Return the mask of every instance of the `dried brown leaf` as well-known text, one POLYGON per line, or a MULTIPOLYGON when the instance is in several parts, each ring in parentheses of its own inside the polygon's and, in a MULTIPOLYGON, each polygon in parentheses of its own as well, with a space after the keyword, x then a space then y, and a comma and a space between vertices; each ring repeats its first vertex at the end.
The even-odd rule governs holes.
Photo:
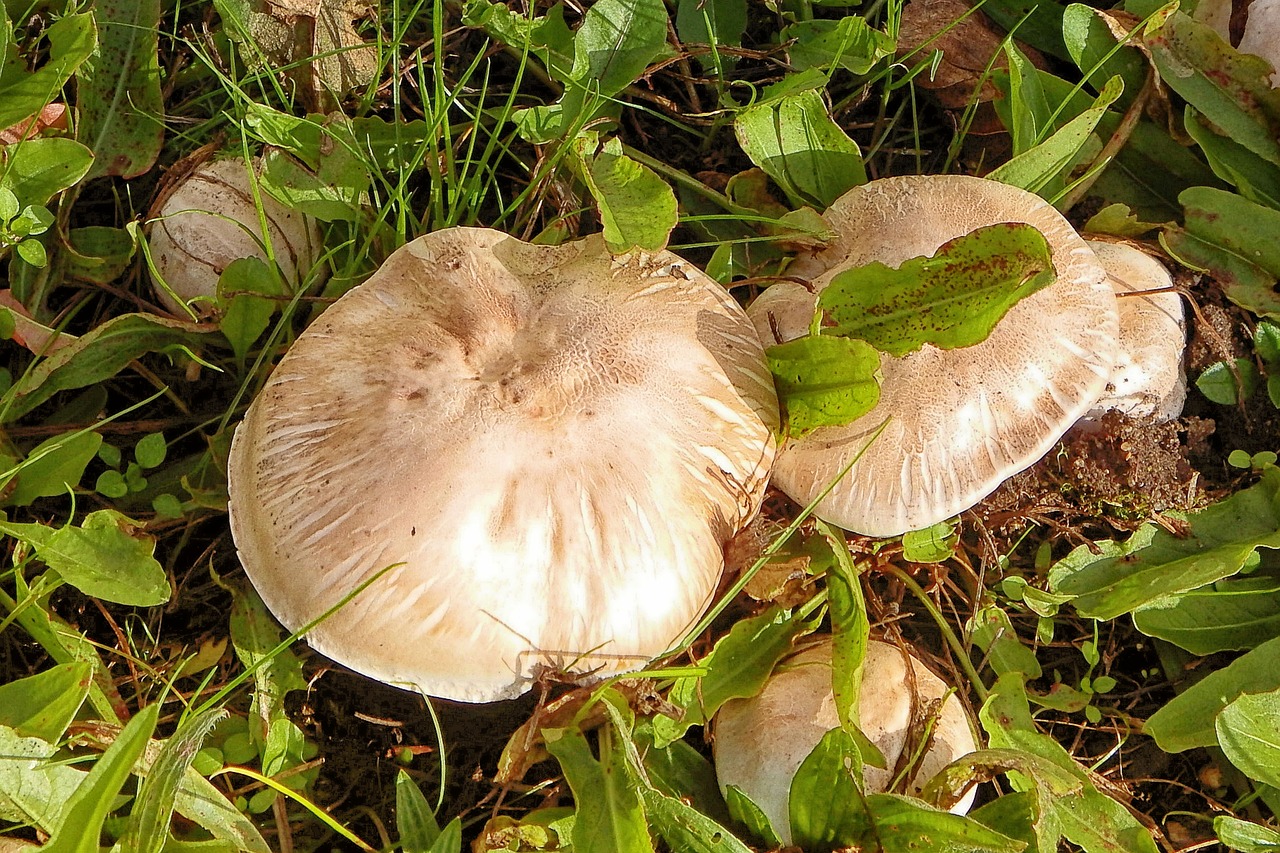
POLYGON ((366 86, 374 80, 379 66, 377 46, 364 41, 354 23, 369 14, 369 5, 361 0, 254 0, 249 11, 248 24, 257 45, 274 61, 287 66, 291 75, 297 80, 308 109, 319 112, 327 112, 337 107, 337 101, 350 90, 366 86))

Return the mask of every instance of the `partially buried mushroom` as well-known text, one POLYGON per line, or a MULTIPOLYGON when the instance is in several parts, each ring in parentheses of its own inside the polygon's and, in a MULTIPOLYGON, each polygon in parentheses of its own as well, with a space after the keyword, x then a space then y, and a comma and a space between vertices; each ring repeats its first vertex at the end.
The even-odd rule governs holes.
MULTIPOLYGON (((263 168, 261 158, 254 158, 248 165, 237 157, 212 161, 172 187, 148 227, 150 255, 163 284, 156 282, 155 295, 170 312, 185 314, 184 305, 196 300, 195 308, 200 314, 209 312, 223 271, 235 260, 252 256, 266 263, 272 257, 286 286, 294 288, 313 271, 322 250, 319 226, 315 220, 288 208, 260 189, 255 197, 253 171, 263 168)), ((314 274, 322 277, 326 269, 321 265, 314 274)))
POLYGON ((820 292, 839 272, 875 261, 894 267, 911 258, 934 254, 943 243, 984 226, 1006 222, 1031 224, 1047 238, 1056 275, 1054 283, 1016 303, 981 344, 946 351, 929 345, 900 358, 881 354, 881 396, 873 410, 847 425, 826 427, 787 441, 779 453, 772 480, 786 494, 805 505, 836 483, 815 510, 818 516, 853 531, 872 536, 891 536, 930 526, 973 506, 1011 475, 1035 463, 1103 394, 1117 349, 1117 305, 1101 264, 1067 221, 1049 203, 1026 191, 990 180, 955 175, 886 178, 855 188, 832 204, 823 217, 838 236, 828 248, 796 260, 787 273, 810 281, 810 287, 784 282, 768 287, 748 309, 766 346, 805 335, 820 292), (839 474, 865 449, 865 453, 838 483, 839 474))
POLYGON ((675 642, 709 603, 723 566, 722 546, 757 513, 774 453, 777 404, 759 340, 741 308, 722 287, 671 253, 610 255, 599 236, 557 247, 531 245, 488 229, 453 228, 423 236, 401 248, 366 282, 331 305, 291 347, 237 429, 229 462, 231 528, 245 569, 272 612, 291 630, 307 625, 384 569, 385 573, 306 635, 312 647, 370 677, 454 700, 489 701, 520 695, 544 667, 584 678, 637 669, 675 642))
MULTIPOLYGON (((722 789, 732 785, 742 790, 765 814, 784 842, 790 844, 790 784, 801 764, 828 731, 841 726, 832 687, 832 646, 829 636, 785 660, 756 697, 728 701, 714 719, 714 753, 717 778, 722 789)), ((966 711, 944 682, 917 659, 894 645, 873 640, 867 647, 859 706, 859 728, 886 758, 886 769, 863 766, 863 782, 866 793, 885 792, 904 763, 905 792, 914 795, 949 762, 978 749, 966 711)), ((954 813, 966 814, 977 792, 970 790, 951 808, 954 813)))

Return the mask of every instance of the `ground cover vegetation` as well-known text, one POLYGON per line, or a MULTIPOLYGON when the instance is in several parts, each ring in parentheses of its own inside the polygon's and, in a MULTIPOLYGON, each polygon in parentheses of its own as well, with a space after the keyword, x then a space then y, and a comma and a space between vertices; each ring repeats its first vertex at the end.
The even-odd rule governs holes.
MULTIPOLYGON (((0 588, 0 849, 65 851, 402 850, 750 851, 776 847, 779 832, 740 791, 716 786, 706 723, 727 700, 751 695, 803 636, 831 633, 837 682, 855 685, 869 635, 907 645, 945 676, 975 715, 987 748, 954 764, 916 797, 863 792, 858 767, 877 761, 848 713, 799 768, 787 834, 800 849, 1044 851, 1280 850, 1280 469, 1276 465, 1280 399, 1280 103, 1266 61, 1235 51, 1246 2, 1231 20, 1197 4, 1131 0, 1114 6, 999 0, 982 3, 813 0, 645 0, 517 4, 472 0, 164 0, 5 0, 0 30, 0 252, 5 275, 0 297, 0 525, 8 560, 0 588), (613 250, 673 248, 747 300, 785 274, 786 257, 827 238, 819 212, 848 189, 882 176, 951 172, 986 175, 1043 195, 1084 232, 1139 242, 1167 260, 1192 315, 1187 361, 1195 384, 1184 417, 1163 425, 1110 413, 955 521, 886 541, 844 534, 776 494, 726 555, 728 570, 714 609, 674 653, 635 677, 580 688, 548 676, 524 699, 481 707, 432 701, 334 667, 282 632, 243 578, 227 526, 226 462, 232 430, 272 366, 311 319, 413 236, 470 223, 550 244, 601 231, 613 250), (254 257, 229 264, 211 294, 173 312, 156 293, 147 225, 176 185, 215 155, 254 161, 256 209, 269 197, 320 222, 323 249, 296 282, 254 257), (982 784, 968 817, 941 812, 975 781, 982 784)), ((866 410, 867 371, 829 375, 804 347, 771 352, 796 433, 866 410)), ((958 239, 957 258, 1013 257, 1009 301, 1036 287, 1044 252, 1033 229, 958 239)), ((881 349, 919 346, 892 328, 876 330, 881 349)))

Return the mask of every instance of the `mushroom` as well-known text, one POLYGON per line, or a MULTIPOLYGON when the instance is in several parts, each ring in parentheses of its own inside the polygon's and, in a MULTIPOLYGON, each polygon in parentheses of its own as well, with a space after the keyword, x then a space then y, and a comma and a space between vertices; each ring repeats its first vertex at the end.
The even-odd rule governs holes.
POLYGON ((1185 316, 1181 296, 1169 289, 1174 285, 1171 275, 1161 263, 1133 245, 1090 239, 1088 244, 1105 268, 1112 287, 1119 298, 1119 351, 1103 396, 1088 413, 1086 419, 1100 418, 1109 409, 1134 417, 1149 417, 1160 423, 1180 416, 1187 394, 1187 383, 1183 360, 1185 345, 1185 316), (1136 291, 1162 291, 1139 295, 1126 295, 1136 291))
MULTIPOLYGON (((790 845, 789 788, 798 768, 827 732, 841 725, 832 690, 832 646, 829 636, 784 661, 755 698, 729 700, 714 717, 714 759, 719 787, 736 786, 760 807, 784 843, 790 845)), ((864 790, 868 793, 884 792, 895 776, 899 762, 911 759, 915 746, 928 734, 927 747, 906 779, 905 792, 914 795, 947 764, 978 749, 970 721, 958 697, 918 659, 892 644, 871 640, 864 661, 863 685, 859 700, 859 729, 884 755, 887 769, 863 766, 864 790)), ((970 789, 950 811, 965 815, 971 806, 976 792, 970 789)))
MULTIPOLYGON (((266 226, 265 240, 254 198, 251 170, 261 169, 257 158, 249 165, 238 159, 217 160, 205 165, 172 188, 149 225, 148 242, 152 261, 165 286, 155 283, 156 296, 169 311, 185 315, 183 304, 197 299, 210 301, 217 295, 218 280, 231 261, 252 256, 269 263, 266 248, 269 244, 285 284, 294 286, 311 272, 321 253, 320 229, 315 220, 287 208, 264 191, 258 193, 266 226)), ((197 312, 208 313, 208 306, 196 306, 197 312)))
POLYGON ((777 402, 759 340, 739 304, 718 284, 671 253, 610 255, 599 235, 560 246, 529 245, 493 230, 459 227, 428 234, 398 249, 370 279, 332 304, 292 345, 236 430, 229 461, 231 527, 242 563, 269 608, 291 631, 307 626, 368 580, 369 586, 306 634, 313 648, 368 676, 436 696, 479 703, 517 696, 547 669, 579 678, 636 670, 678 640, 709 603, 722 571, 724 544, 757 513, 774 454, 777 402))
POLYGON ((943 243, 984 226, 1006 222, 1031 224, 1046 236, 1057 277, 1054 283, 1016 303, 982 343, 946 351, 929 345, 900 358, 881 354, 881 395, 873 410, 847 425, 820 428, 802 437, 789 439, 780 451, 772 482, 790 497, 807 505, 834 482, 835 486, 815 508, 818 516, 857 533, 885 537, 927 527, 975 505, 1008 477, 1034 464, 1095 402, 1104 390, 1117 349, 1117 306, 1103 268, 1069 223, 1043 199, 1020 189, 985 179, 952 175, 885 178, 851 190, 833 203, 823 217, 837 236, 826 249, 797 259, 787 272, 811 282, 811 289, 787 281, 770 286, 747 310, 766 346, 806 335, 819 293, 839 272, 875 261, 892 267, 914 257, 932 255, 943 243), (865 452, 838 483, 839 475, 865 447, 865 452))

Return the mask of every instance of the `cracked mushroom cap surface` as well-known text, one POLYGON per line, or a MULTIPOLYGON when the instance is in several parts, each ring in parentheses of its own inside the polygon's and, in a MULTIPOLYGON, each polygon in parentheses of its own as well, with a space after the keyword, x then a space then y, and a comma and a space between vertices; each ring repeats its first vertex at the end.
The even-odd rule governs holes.
POLYGON ((396 251, 372 277, 332 304, 290 348, 236 430, 229 463, 231 527, 242 563, 270 610, 292 631, 315 619, 384 568, 388 571, 306 636, 312 647, 364 675, 436 696, 465 701, 490 701, 520 695, 543 668, 599 677, 639 668, 678 639, 709 603, 723 567, 722 546, 757 512, 773 457, 777 402, 760 344, 743 310, 721 286, 669 252, 612 257, 598 236, 556 247, 530 245, 488 229, 454 228, 422 236, 396 251))
POLYGON ((1158 261, 1132 245, 1089 239, 1089 245, 1108 273, 1108 279, 1118 298, 1119 316, 1119 351, 1103 396, 1089 412, 1087 418, 1099 418, 1111 409, 1133 417, 1148 417, 1160 422, 1172 420, 1181 414, 1187 395, 1187 381, 1183 358, 1186 342, 1186 319, 1181 295, 1170 290, 1140 295, 1126 295, 1134 292, 1171 288, 1174 283, 1169 271, 1158 261))
MULTIPOLYGON (((215 297, 220 275, 233 261, 251 256, 268 263, 263 233, 255 200, 251 170, 261 170, 262 158, 255 158, 248 164, 237 158, 215 160, 198 169, 174 187, 147 228, 151 257, 168 290, 155 282, 155 296, 169 311, 184 316, 185 310, 179 302, 215 297)), ((265 240, 271 244, 274 258, 285 284, 294 288, 314 268, 323 250, 319 222, 281 204, 263 189, 258 194, 266 226, 265 240)), ((197 311, 208 311, 208 305, 198 304, 197 311)))
MULTIPOLYGON (((734 784, 762 809, 784 842, 790 845, 789 788, 797 769, 828 731, 841 726, 832 688, 832 645, 829 636, 784 660, 756 697, 728 701, 715 716, 713 745, 717 779, 722 790, 734 784)), ((906 787, 909 794, 915 794, 948 763, 978 749, 966 711, 949 687, 920 661, 893 644, 872 640, 867 647, 859 706, 859 727, 885 757, 888 770, 864 765, 863 776, 867 793, 885 792, 905 751, 909 758, 932 720, 931 739, 906 787)), ((971 788, 951 810, 959 815, 967 812, 977 793, 971 788)))
POLYGON ((881 397, 873 410, 847 425, 821 428, 783 445, 773 472, 773 483, 797 502, 807 505, 832 483, 884 424, 883 432, 816 508, 816 515, 853 532, 885 537, 928 527, 973 506, 1009 477, 1035 463, 1103 394, 1117 349, 1117 300, 1096 257, 1067 221, 1049 204, 1027 191, 985 179, 956 175, 883 178, 857 188, 836 200, 823 216, 837 236, 826 249, 797 259, 786 272, 809 281, 813 290, 788 281, 770 286, 747 309, 766 347, 806 335, 819 293, 840 271, 877 261, 894 268, 910 258, 933 255, 942 244, 981 227, 1006 222, 1031 224, 1046 236, 1057 277, 1052 284, 1016 303, 982 343, 946 351, 929 345, 900 358, 881 354, 881 397))

